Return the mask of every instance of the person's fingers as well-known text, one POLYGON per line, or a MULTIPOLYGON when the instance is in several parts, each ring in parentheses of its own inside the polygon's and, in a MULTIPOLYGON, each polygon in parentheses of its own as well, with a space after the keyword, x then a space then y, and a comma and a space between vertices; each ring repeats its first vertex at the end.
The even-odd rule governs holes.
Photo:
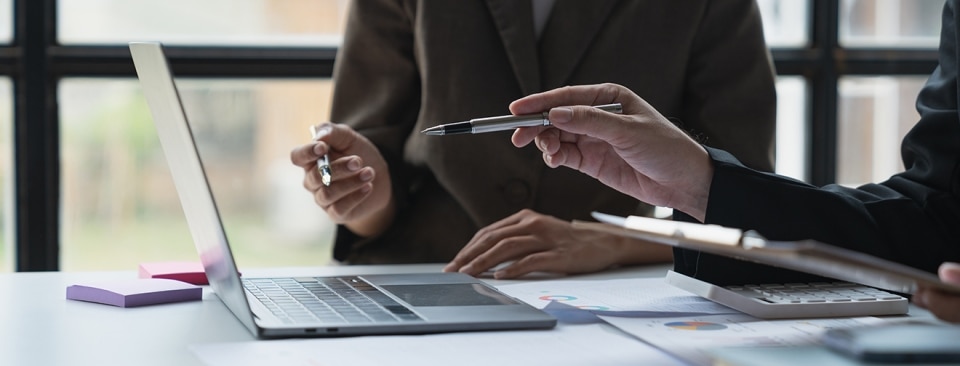
MULTIPOLYGON (((334 184, 327 186, 321 184, 313 192, 315 201, 320 207, 324 208, 331 217, 338 219, 347 219, 355 207, 359 205, 367 196, 372 189, 372 182, 376 174, 372 168, 366 167, 351 175, 347 176, 341 175, 334 184)), ((317 175, 312 172, 311 175, 317 175)))
MULTIPOLYGON (((518 114, 538 113, 544 111, 549 111, 548 118, 552 124, 563 123, 575 120, 578 125, 593 124, 598 120, 609 118, 609 113, 590 106, 619 102, 624 106, 623 114, 648 113, 652 108, 629 90, 622 86, 614 84, 600 84, 597 85, 570 86, 528 96, 514 101, 510 106, 511 113, 518 114)), ((511 138, 512 143, 519 148, 525 146, 546 131, 550 131, 550 127, 518 128, 511 138)), ((563 128, 568 131, 581 134, 586 134, 603 139, 619 135, 619 128, 610 126, 606 123, 602 123, 603 128, 593 128, 592 134, 576 129, 563 128), (610 131, 609 133, 597 134, 597 130, 610 131)))
POLYGON ((565 273, 569 272, 570 268, 562 254, 552 251, 543 251, 527 255, 496 271, 493 275, 495 279, 511 279, 520 277, 535 272, 546 272, 565 273))
MULTIPOLYGON (((536 144, 537 148, 543 152, 543 157, 548 166, 555 168, 564 165, 578 170, 582 161, 582 148, 577 142, 584 136, 595 138, 600 143, 617 148, 625 148, 639 141, 629 132, 637 129, 625 125, 639 123, 630 116, 616 115, 599 109, 585 106, 569 106, 554 108, 548 113, 555 128, 544 130, 532 137, 536 144)), ((531 133, 522 128, 516 131, 512 139, 515 146, 522 147, 529 143, 531 133)))
POLYGON ((620 102, 624 107, 624 113, 628 113, 627 106, 633 104, 630 96, 637 97, 631 91, 620 85, 607 83, 592 85, 569 86, 527 96, 514 101, 508 106, 512 114, 524 114, 539 113, 555 107, 577 105, 599 105, 620 102))
MULTIPOLYGON (((330 162, 331 182, 341 181, 357 175, 359 170, 363 167, 363 160, 358 156, 347 156, 330 162)), ((322 178, 315 163, 304 167, 305 172, 304 183, 304 188, 311 192, 315 192, 320 189, 328 187, 322 183, 322 178)), ((360 176, 360 180, 366 182, 366 179, 372 179, 373 175, 368 174, 360 176)), ((343 183, 337 184, 342 185, 343 183)))
POLYGON ((320 140, 328 144, 331 151, 346 151, 350 149, 361 140, 365 140, 365 138, 354 130, 349 125, 330 123, 323 123, 317 126, 318 135, 320 140))
POLYGON ((303 145, 294 149, 291 153, 291 159, 296 165, 301 166, 316 160, 324 154, 347 151, 364 138, 349 126, 341 124, 337 124, 329 122, 325 122, 315 125, 316 136, 315 134, 312 144, 303 145), (313 145, 312 151, 306 149, 308 145, 313 145))
POLYGON ((580 165, 581 158, 580 151, 575 148, 562 148, 553 154, 547 153, 543 153, 543 159, 546 165, 551 168, 556 168, 562 166, 566 166, 578 170, 580 165))
POLYGON ((523 216, 521 211, 478 230, 471 239, 444 268, 443 271, 451 272, 456 271, 460 271, 462 267, 473 261, 476 257, 487 251, 505 237, 520 234, 522 233, 522 229, 514 226, 521 222, 523 216))
POLYGON ((939 276, 944 282, 960 284, 960 263, 950 262, 943 262, 939 268, 938 272, 939 276))
POLYGON ((561 137, 561 131, 556 128, 544 131, 535 137, 536 147, 542 152, 548 154, 552 154, 556 153, 562 143, 564 142, 561 137))
POLYGON ((567 159, 562 158, 557 160, 555 156, 563 143, 561 140, 561 131, 557 129, 551 129, 544 131, 535 137, 534 141, 537 148, 542 152, 542 156, 544 161, 548 167, 555 168, 559 166, 559 163, 567 159))
POLYGON ((349 175, 342 174, 335 184, 328 186, 320 185, 314 193, 318 203, 324 207, 345 197, 365 184, 369 184, 374 179, 376 174, 372 168, 366 167, 353 174, 349 175))
POLYGON ((364 183, 347 192, 339 199, 335 201, 330 201, 327 205, 323 205, 317 197, 317 204, 324 208, 330 218, 335 222, 340 223, 351 220, 357 213, 354 212, 361 204, 365 200, 370 196, 373 187, 371 183, 364 183))
POLYGON ((549 118, 554 127, 565 132, 559 135, 561 139, 566 136, 570 137, 573 142, 573 135, 584 135, 596 138, 618 147, 624 145, 624 140, 631 140, 628 134, 623 133, 632 129, 625 125, 638 123, 629 116, 620 115, 587 106, 567 106, 550 109, 549 118))
MULTIPOLYGON (((370 182, 375 176, 375 172, 372 168, 368 168, 369 172, 362 170, 363 166, 363 160, 358 156, 351 156, 338 159, 330 163, 331 183, 330 187, 336 182, 359 175, 360 182, 370 182)), ((322 184, 321 176, 318 174, 311 175, 320 181, 318 183, 322 184)))
POLYGON ((551 168, 556 168, 560 166, 566 166, 579 171, 583 160, 583 153, 576 140, 576 136, 565 132, 559 132, 558 129, 556 134, 543 133, 536 139, 537 145, 542 152, 544 162, 551 168), (571 138, 563 138, 567 136, 571 138))
POLYGON ((548 248, 543 241, 533 236, 511 236, 499 241, 490 249, 477 256, 467 264, 460 268, 459 272, 471 275, 476 276, 504 262, 529 255, 543 250, 548 248))
POLYGON ((310 165, 315 165, 316 161, 325 153, 327 153, 328 149, 327 145, 322 142, 312 142, 310 143, 298 146, 291 150, 290 157, 293 164, 300 167, 306 167, 310 165))
POLYGON ((535 138, 540 134, 545 131, 556 130, 551 127, 547 126, 540 126, 534 127, 520 128, 516 129, 511 137, 511 141, 515 147, 523 147, 534 141, 535 138))
POLYGON ((317 169, 313 166, 308 166, 304 168, 304 175, 303 186, 308 192, 314 193, 318 190, 322 188, 322 179, 317 169))
POLYGON ((318 124, 311 127, 313 133, 312 137, 314 141, 326 140, 327 136, 331 134, 336 125, 330 122, 325 122, 318 124))

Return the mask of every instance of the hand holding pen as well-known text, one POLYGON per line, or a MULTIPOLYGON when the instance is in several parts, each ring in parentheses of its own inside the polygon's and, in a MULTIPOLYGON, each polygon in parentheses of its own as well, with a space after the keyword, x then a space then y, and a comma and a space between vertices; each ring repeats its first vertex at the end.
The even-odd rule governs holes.
POLYGON ((379 235, 391 221, 394 213, 393 206, 391 177, 386 161, 375 144, 346 124, 324 122, 310 128, 312 138, 310 142, 294 147, 290 152, 291 163, 304 170, 303 186, 311 195, 316 205, 322 208, 333 222, 343 225, 359 236, 372 236, 379 235), (331 184, 334 179, 337 184, 331 184))

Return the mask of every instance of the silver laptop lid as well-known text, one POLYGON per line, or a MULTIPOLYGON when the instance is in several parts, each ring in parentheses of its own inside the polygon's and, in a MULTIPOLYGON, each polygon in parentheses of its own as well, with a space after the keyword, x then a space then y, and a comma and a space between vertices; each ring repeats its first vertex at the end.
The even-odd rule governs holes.
POLYGON ((214 291, 241 322, 254 333, 258 333, 220 218, 184 109, 161 45, 155 42, 131 42, 129 46, 144 95, 147 100, 158 134, 193 239, 210 284, 214 291))

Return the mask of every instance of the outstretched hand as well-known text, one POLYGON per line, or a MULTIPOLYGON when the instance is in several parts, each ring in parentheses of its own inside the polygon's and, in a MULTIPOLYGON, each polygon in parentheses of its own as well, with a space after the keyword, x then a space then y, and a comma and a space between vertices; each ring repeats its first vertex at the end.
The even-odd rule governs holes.
POLYGON ((674 208, 703 221, 713 172, 713 168, 706 150, 637 95, 622 86, 613 84, 566 87, 528 96, 515 101, 509 106, 513 114, 528 114, 548 110, 552 126, 519 128, 511 138, 515 146, 521 147, 533 142, 542 151, 545 163, 551 167, 565 166, 582 172, 621 192, 653 205, 674 208), (623 115, 606 112, 589 106, 619 102, 623 107, 623 115))

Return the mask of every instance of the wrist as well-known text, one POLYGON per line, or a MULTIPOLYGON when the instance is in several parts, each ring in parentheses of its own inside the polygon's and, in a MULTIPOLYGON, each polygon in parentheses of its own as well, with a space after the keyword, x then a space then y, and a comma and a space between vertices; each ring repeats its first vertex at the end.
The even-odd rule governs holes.
POLYGON ((619 237, 616 241, 614 245, 617 256, 614 264, 620 266, 668 262, 672 261, 672 250, 670 246, 661 244, 653 243, 644 240, 626 237, 619 237))
POLYGON ((673 208, 683 212, 701 222, 705 222, 706 209, 709 202, 710 192, 714 171, 713 163, 706 149, 699 145, 700 149, 699 153, 695 159, 696 163, 691 165, 692 169, 688 169, 688 174, 683 179, 684 184, 681 189, 677 191, 679 198, 679 204, 673 207, 673 208))
POLYGON ((352 232, 361 237, 368 238, 379 236, 392 224, 396 211, 395 203, 391 198, 383 209, 377 210, 372 214, 367 217, 342 224, 352 232))

